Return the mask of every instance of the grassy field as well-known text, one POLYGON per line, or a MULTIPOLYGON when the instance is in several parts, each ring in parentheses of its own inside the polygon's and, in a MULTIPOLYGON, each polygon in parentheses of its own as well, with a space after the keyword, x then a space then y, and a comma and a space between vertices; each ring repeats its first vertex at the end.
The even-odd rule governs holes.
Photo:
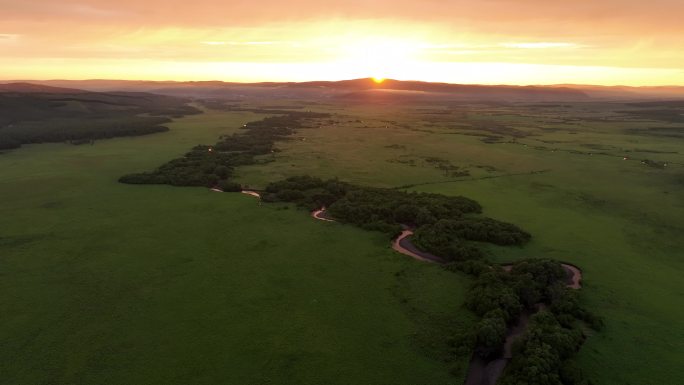
POLYGON ((211 193, 205 189, 123 185, 115 181, 124 173, 148 170, 183 153, 195 144, 212 142, 258 116, 248 113, 211 113, 182 119, 171 125, 171 132, 143 137, 99 141, 92 147, 57 144, 33 145, 0 154, 0 336, 0 383, 9 384, 321 384, 371 383, 376 384, 461 384, 466 362, 459 363, 453 368, 439 360, 443 352, 443 336, 456 328, 468 328, 474 320, 461 306, 467 280, 437 267, 413 261, 392 251, 385 237, 346 226, 312 220, 306 213, 282 206, 260 205, 247 195, 211 193))
MULTIPOLYGON (((395 254, 382 236, 345 226, 313 221, 304 212, 273 205, 258 206, 252 197, 212 193, 200 188, 120 185, 115 181, 122 174, 149 170, 200 143, 209 144, 257 115, 219 112, 185 118, 171 126, 171 132, 145 137, 100 141, 94 146, 37 145, 0 155, 0 232, 1 309, 5 315, 0 321, 0 370, 6 383, 285 383, 460 384, 465 362, 451 368, 436 359, 443 355, 442 339, 452 329, 469 327, 474 321, 461 306, 467 279, 395 254)), ((529 256, 550 257, 580 265, 584 272, 583 303, 606 319, 606 329, 588 340, 579 355, 580 365, 596 384, 679 384, 684 356, 684 312, 682 308, 684 260, 684 143, 681 138, 655 135, 643 129, 656 126, 676 130, 676 125, 623 116, 616 105, 588 103, 557 106, 316 106, 314 110, 335 112, 331 122, 321 127, 301 130, 292 140, 279 143, 271 163, 239 168, 239 182, 257 188, 286 176, 304 174, 341 179, 362 184, 468 196, 482 203, 488 216, 518 224, 533 234, 533 241, 524 248, 491 248, 491 257, 501 262, 529 256), (651 166, 641 163, 645 158, 658 162, 651 166)))
POLYGON ((482 203, 487 215, 522 226, 533 234, 534 241, 522 249, 491 249, 494 260, 507 261, 528 256, 551 257, 579 265, 585 271, 582 301, 606 320, 606 330, 588 339, 579 356, 580 364, 597 384, 678 384, 684 374, 680 363, 684 360, 684 285, 681 277, 684 272, 684 166, 684 139, 676 136, 646 135, 640 129, 666 126, 670 130, 683 130, 676 125, 627 117, 616 111, 629 108, 602 102, 560 106, 472 106, 432 107, 416 106, 350 107, 335 110, 338 114, 331 124, 315 129, 301 131, 297 140, 281 144, 274 163, 240 169, 242 183, 261 186, 268 181, 303 173, 319 176, 338 176, 343 180, 385 187, 412 185, 414 190, 468 196, 482 203), (429 162, 428 158, 438 158, 461 170, 469 170, 470 176, 454 177, 429 162), (490 145, 482 141, 490 134, 503 137, 490 145), (668 166, 651 167, 641 162, 647 158, 668 166))

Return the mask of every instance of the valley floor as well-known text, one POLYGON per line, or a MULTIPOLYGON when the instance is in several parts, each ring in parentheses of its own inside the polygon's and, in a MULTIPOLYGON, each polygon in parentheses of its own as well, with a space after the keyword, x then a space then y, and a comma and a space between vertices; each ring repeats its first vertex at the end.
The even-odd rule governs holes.
POLYGON ((0 321, 0 384, 176 383, 181 384, 346 384, 350 383, 397 384, 458 384, 468 362, 453 368, 439 359, 442 352, 435 347, 446 332, 469 327, 475 319, 460 307, 467 282, 435 266, 420 263, 392 251, 384 236, 347 227, 315 221, 299 210, 257 205, 253 197, 241 194, 215 194, 206 189, 123 185, 115 180, 126 172, 153 168, 198 143, 210 142, 258 117, 254 114, 217 112, 178 120, 167 133, 145 137, 98 141, 94 146, 32 145, 0 155, 0 276, 2 317, 0 321))
MULTIPOLYGON (((98 141, 94 146, 32 145, 0 154, 0 336, 0 384, 82 383, 383 384, 462 384, 467 362, 445 365, 444 334, 472 326, 475 318, 461 306, 469 279, 395 253, 383 235, 312 219, 304 212, 278 205, 257 205, 252 197, 241 194, 214 194, 202 188, 125 185, 115 182, 124 173, 148 171, 200 144, 209 144, 262 115, 230 111, 211 111, 174 121, 169 132, 142 137, 98 141)), ((491 258, 501 263, 531 256, 555 258, 583 268, 582 303, 605 319, 606 329, 588 338, 579 355, 579 364, 595 384, 677 384, 684 374, 680 364, 684 358, 684 311, 682 307, 684 260, 684 143, 680 137, 647 135, 639 129, 668 124, 630 119, 614 112, 623 105, 579 104, 547 107, 517 106, 378 106, 318 105, 314 110, 336 113, 328 124, 299 131, 294 139, 277 144, 282 151, 263 158, 272 162, 237 169, 240 183, 253 189, 294 174, 337 178, 354 183, 472 197, 482 204, 487 216, 518 224, 534 235, 531 243, 523 248, 489 248, 491 258)))

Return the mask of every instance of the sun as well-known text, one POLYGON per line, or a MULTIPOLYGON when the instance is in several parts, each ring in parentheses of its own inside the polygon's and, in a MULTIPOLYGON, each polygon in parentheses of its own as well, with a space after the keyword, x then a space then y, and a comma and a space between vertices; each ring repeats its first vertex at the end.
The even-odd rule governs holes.
POLYGON ((374 84, 381 84, 389 78, 396 78, 409 77, 409 73, 415 65, 420 48, 424 44, 417 41, 381 36, 348 36, 342 38, 338 46, 331 50, 339 56, 338 63, 345 70, 353 69, 355 74, 370 76, 374 84))

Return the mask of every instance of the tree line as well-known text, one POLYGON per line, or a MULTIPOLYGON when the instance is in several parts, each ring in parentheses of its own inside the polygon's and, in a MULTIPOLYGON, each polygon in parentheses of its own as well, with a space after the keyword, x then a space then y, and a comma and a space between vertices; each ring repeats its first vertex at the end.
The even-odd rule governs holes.
POLYGON ((481 207, 477 202, 467 198, 358 186, 334 179, 324 180, 310 176, 295 176, 268 185, 261 199, 268 202, 291 202, 308 210, 327 207, 327 212, 338 221, 355 225, 368 230, 382 231, 394 238, 404 225, 415 228, 413 243, 419 248, 448 261, 447 269, 473 275, 474 281, 468 291, 465 306, 481 318, 475 329, 462 335, 444 337, 454 345, 452 360, 473 351, 487 360, 502 355, 508 329, 517 322, 523 312, 533 314, 527 330, 515 343, 513 357, 501 380, 503 384, 515 385, 529 384, 570 385, 587 383, 578 368, 574 366, 573 359, 586 337, 583 330, 584 324, 597 330, 602 327, 602 321, 581 306, 576 291, 567 288, 568 273, 559 262, 546 259, 529 259, 515 263, 507 271, 499 265, 488 261, 481 245, 487 243, 506 246, 523 245, 531 239, 531 235, 516 225, 481 216, 481 207))
POLYGON ((136 136, 168 131, 165 124, 170 122, 169 116, 178 117, 202 112, 195 108, 187 105, 188 100, 151 94, 125 93, 94 93, 84 92, 79 94, 21 93, 0 93, 0 149, 13 149, 29 143, 68 142, 77 144, 102 139, 127 136, 136 136))
MULTIPOLYGON (((533 314, 527 331, 514 344, 514 354, 500 382, 507 385, 537 384, 562 385, 588 384, 573 363, 573 358, 585 339, 584 325, 599 330, 603 322, 581 306, 576 292, 565 287, 569 275, 559 262, 546 259, 531 259, 517 262, 507 270, 487 260, 487 253, 481 246, 487 243, 505 246, 520 246, 531 240, 531 235, 516 225, 484 217, 479 203, 470 198, 360 186, 333 179, 326 180, 306 175, 292 177, 268 184, 261 196, 264 202, 290 202, 309 211, 324 207, 336 220, 370 230, 383 232, 393 238, 406 226, 416 229, 413 240, 416 246, 443 259, 447 269, 472 275, 474 281, 467 293, 465 306, 481 318, 474 329, 459 335, 444 336, 445 342, 452 346, 452 352, 447 361, 473 352, 487 359, 501 355, 508 330, 524 312, 533 314)), ((259 156, 275 151, 274 143, 292 134, 296 129, 305 127, 305 119, 322 118, 328 114, 289 112, 282 116, 271 117, 247 124, 244 132, 223 137, 213 146, 199 145, 182 157, 171 161, 151 172, 124 176, 119 181, 126 183, 154 183, 184 186, 218 186, 227 191, 239 191, 242 186, 230 180, 235 167, 255 163, 259 156)))
POLYGON ((263 196, 264 201, 274 201, 292 202, 309 210, 326 207, 328 212, 338 221, 353 224, 366 229, 382 231, 393 237, 400 233, 403 226, 415 229, 414 242, 416 246, 447 261, 454 261, 480 258, 484 256, 476 242, 482 242, 500 245, 522 245, 531 238, 530 234, 512 224, 481 216, 482 207, 475 201, 461 196, 448 196, 436 194, 409 192, 393 189, 374 188, 348 184, 335 179, 325 180, 309 176, 295 176, 268 185, 263 196))
POLYGON ((243 128, 243 132, 221 137, 217 143, 211 146, 205 145, 197 145, 182 157, 172 160, 152 171, 122 176, 119 181, 123 183, 134 184, 166 184, 178 186, 193 186, 216 187, 226 191, 241 191, 241 186, 231 180, 235 167, 257 163, 259 156, 268 154, 278 151, 274 146, 276 141, 284 140, 298 129, 305 127, 305 120, 328 117, 328 114, 308 112, 296 112, 288 111, 286 115, 269 117, 253 122, 247 123, 243 128))

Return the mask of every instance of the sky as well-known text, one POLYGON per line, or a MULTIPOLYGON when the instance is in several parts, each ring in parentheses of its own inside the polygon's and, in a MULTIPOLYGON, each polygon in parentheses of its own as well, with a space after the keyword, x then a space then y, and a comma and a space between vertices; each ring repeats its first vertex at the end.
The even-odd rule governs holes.
POLYGON ((0 0, 0 79, 108 79, 266 81, 336 80, 368 77, 460 83, 515 84, 684 85, 684 0, 579 0, 558 2, 546 0, 356 0, 338 1, 316 0, 64 0, 0 0))

